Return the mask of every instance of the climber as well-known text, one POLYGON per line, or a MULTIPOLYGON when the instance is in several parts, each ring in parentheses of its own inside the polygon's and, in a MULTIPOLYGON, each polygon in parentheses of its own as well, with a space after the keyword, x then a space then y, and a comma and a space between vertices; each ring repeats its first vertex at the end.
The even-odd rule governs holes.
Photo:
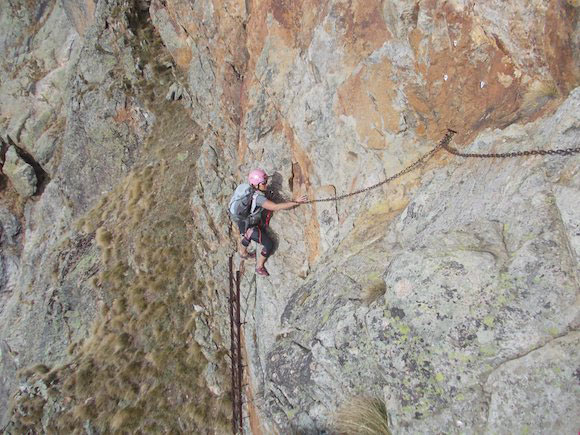
POLYGON ((249 253, 247 249, 252 239, 263 246, 256 265, 256 273, 262 276, 270 276, 264 265, 274 246, 273 241, 266 231, 273 211, 285 210, 290 209, 308 200, 305 195, 293 201, 280 203, 275 203, 266 197, 266 189, 269 176, 261 169, 254 169, 249 173, 248 180, 249 184, 243 184, 238 187, 231 200, 229 207, 230 215, 237 224, 240 232, 241 238, 239 245, 239 256, 244 259, 252 259, 256 257, 256 252, 249 253))

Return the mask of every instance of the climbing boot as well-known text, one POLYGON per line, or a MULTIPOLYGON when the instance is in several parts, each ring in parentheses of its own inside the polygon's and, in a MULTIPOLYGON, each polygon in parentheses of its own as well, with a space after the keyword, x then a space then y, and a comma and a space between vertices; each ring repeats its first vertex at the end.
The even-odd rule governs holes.
POLYGON ((270 276, 270 275, 266 269, 265 267, 258 267, 260 268, 256 268, 256 272, 258 275, 265 276, 270 276))

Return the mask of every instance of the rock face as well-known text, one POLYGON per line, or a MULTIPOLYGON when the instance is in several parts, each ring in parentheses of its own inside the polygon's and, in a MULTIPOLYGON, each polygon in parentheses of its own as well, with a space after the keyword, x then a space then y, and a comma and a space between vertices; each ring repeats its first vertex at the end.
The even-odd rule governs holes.
POLYGON ((16 191, 22 196, 26 198, 31 197, 36 191, 38 181, 35 173, 33 167, 24 161, 17 153, 15 147, 9 147, 3 167, 3 171, 13 184, 16 191))
MULTIPOLYGON (((543 160, 459 161, 446 158, 445 166, 427 173, 408 204, 393 222, 380 207, 388 208, 388 197, 360 218, 351 235, 294 290, 259 284, 248 312, 256 331, 278 329, 270 340, 251 341, 256 387, 271 419, 285 430, 329 429, 328 410, 362 391, 386 397, 395 433, 433 433, 443 428, 460 433, 467 427, 476 432, 518 432, 532 426, 543 432, 573 432, 580 421, 567 417, 577 406, 576 399, 556 401, 555 397, 576 397, 579 391, 572 359, 577 350, 578 305, 578 251, 569 248, 575 244, 577 218, 570 219, 570 205, 579 199, 578 158, 566 159, 555 157, 543 160), (375 278, 384 282, 383 293, 364 299, 375 278), (562 196, 577 198, 569 204, 562 196), (536 409, 550 409, 549 416, 536 409)), ((577 90, 555 115, 543 121, 482 134, 467 150, 472 152, 516 150, 518 141, 537 149, 550 140, 564 147, 576 145, 580 94, 577 90)))
MULTIPOLYGON (((0 64, 0 138, 23 151, 2 148, 3 171, 0 177, 0 365, 0 428, 11 418, 7 396, 19 398, 13 425, 31 430, 152 430, 131 393, 109 407, 118 411, 104 426, 86 409, 85 396, 63 387, 53 396, 34 397, 35 377, 19 391, 15 371, 39 363, 56 367, 47 378, 79 379, 83 364, 96 364, 86 343, 107 342, 123 323, 134 330, 118 330, 126 346, 145 345, 143 367, 155 366, 167 337, 156 328, 152 338, 125 340, 138 329, 129 319, 119 320, 119 303, 139 312, 139 291, 163 305, 143 288, 174 288, 161 280, 134 291, 127 279, 155 270, 141 254, 152 240, 166 244, 187 227, 195 254, 196 283, 182 283, 178 294, 199 317, 186 322, 198 328, 183 340, 206 360, 202 383, 218 398, 230 387, 217 375, 221 366, 218 349, 228 340, 227 304, 228 258, 238 239, 224 207, 235 187, 254 166, 267 170, 278 201, 306 194, 311 198, 330 198, 370 186, 398 172, 432 149, 450 127, 458 132, 451 146, 472 153, 577 148, 580 125, 580 46, 577 2, 560 0, 531 2, 476 1, 364 1, 110 0, 10 0, 0 4, 0 51, 8 61, 0 64), (191 209, 191 221, 182 219, 176 197, 167 198, 163 221, 155 222, 158 198, 136 181, 147 178, 159 195, 163 185, 191 209), (204 288, 194 306, 186 292, 204 288), (123 228, 116 237, 103 229, 114 224, 123 228), (52 423, 68 412, 74 423, 52 423), (154 227, 164 238, 145 237, 154 227), (166 217, 175 205, 179 218, 166 217), (32 406, 19 400, 32 396, 32 406)), ((277 250, 268 263, 270 278, 254 277, 253 264, 243 263, 244 340, 251 405, 246 429, 255 433, 333 433, 338 409, 355 396, 375 396, 384 401, 393 433, 510 433, 519 432, 572 433, 580 427, 580 395, 577 378, 580 273, 579 154, 507 159, 462 159, 439 149, 427 163, 381 187, 340 201, 318 202, 275 214, 271 226, 277 250)), ((156 427, 159 431, 218 430, 197 411, 178 416, 180 427, 156 427)), ((166 312, 157 309, 177 331, 188 330, 166 312)), ((110 360, 122 360, 118 344, 110 360)), ((174 410, 186 399, 171 397, 174 410)))

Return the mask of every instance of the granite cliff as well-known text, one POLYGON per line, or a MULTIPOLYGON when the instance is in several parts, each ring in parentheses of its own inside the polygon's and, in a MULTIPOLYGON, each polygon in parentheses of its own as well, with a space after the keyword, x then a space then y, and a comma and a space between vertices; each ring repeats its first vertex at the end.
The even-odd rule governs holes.
MULTIPOLYGON (((251 168, 264 167, 280 197, 325 198, 352 192, 388 178, 430 151, 450 128, 457 131, 451 146, 470 153, 499 153, 538 149, 578 148, 580 141, 580 61, 579 2, 570 0, 522 2, 455 0, 442 1, 250 0, 8 0, 0 3, 0 139, 0 427, 9 433, 133 432, 226 433, 230 430, 228 284, 228 261, 237 240, 225 210, 229 196, 251 168)), ((580 302, 580 183, 578 154, 496 159, 459 158, 440 149, 424 164, 380 188, 339 201, 318 202, 275 214, 270 225, 278 246, 268 265, 270 278, 255 277, 252 263, 235 260, 244 272, 242 286, 246 375, 245 431, 255 433, 337 433, 344 410, 363 396, 381 401, 392 433, 576 433, 580 427, 580 302)))

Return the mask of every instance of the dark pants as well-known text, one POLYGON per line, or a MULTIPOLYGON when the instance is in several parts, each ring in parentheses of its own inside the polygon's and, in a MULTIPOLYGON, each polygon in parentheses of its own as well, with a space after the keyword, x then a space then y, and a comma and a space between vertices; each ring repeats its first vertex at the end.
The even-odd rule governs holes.
POLYGON ((274 242, 268 234, 266 230, 268 226, 271 215, 271 212, 264 212, 262 222, 257 226, 251 228, 246 231, 243 223, 238 222, 238 226, 242 239, 242 245, 247 248, 252 240, 262 245, 263 247, 261 254, 262 256, 267 257, 271 254, 274 247, 274 242))

